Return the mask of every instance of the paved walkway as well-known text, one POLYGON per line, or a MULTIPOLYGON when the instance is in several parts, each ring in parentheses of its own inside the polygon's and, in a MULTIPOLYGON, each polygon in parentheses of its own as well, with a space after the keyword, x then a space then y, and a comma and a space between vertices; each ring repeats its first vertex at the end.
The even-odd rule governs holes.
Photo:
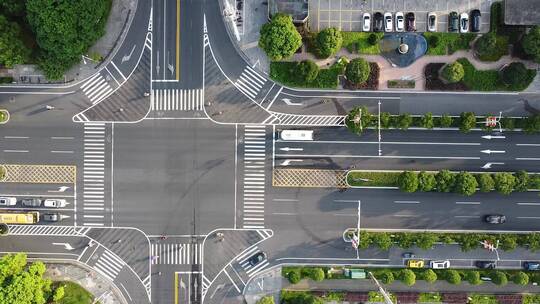
POLYGON ((47 267, 47 270, 44 276, 54 281, 71 281, 80 285, 90 292, 102 304, 121 304, 125 303, 124 297, 117 295, 118 292, 110 282, 96 272, 87 269, 73 263, 46 263, 47 267))

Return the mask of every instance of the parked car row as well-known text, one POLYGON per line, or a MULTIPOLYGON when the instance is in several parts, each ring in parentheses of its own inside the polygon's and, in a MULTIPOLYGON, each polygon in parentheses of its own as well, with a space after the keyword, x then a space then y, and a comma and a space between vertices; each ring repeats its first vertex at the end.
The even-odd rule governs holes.
MULTIPOLYGON (((448 260, 433 260, 429 262, 429 268, 434 269, 446 269, 450 267, 450 261, 448 260)), ((424 268, 425 264, 424 260, 414 259, 409 259, 411 260, 407 260, 407 267, 412 268, 424 268)), ((410 255, 415 256, 409 253, 408 253, 410 257, 410 255)))
MULTIPOLYGON (((406 252, 402 254, 403 259, 408 259, 406 265, 410 268, 424 268, 425 264, 424 260, 420 259, 413 259, 416 257, 414 253, 406 252)), ((433 260, 429 262, 429 268, 436 269, 446 269, 450 268, 450 260, 433 260)), ((482 269, 496 269, 496 261, 476 261, 474 264, 477 268, 482 269)), ((523 262, 523 269, 530 271, 540 271, 540 262, 523 262)))
MULTIPOLYGON (((373 21, 371 14, 366 12, 362 17, 362 31, 367 32, 372 30, 376 32, 394 32, 405 32, 403 31, 413 32, 417 30, 416 25, 416 17, 414 12, 409 12, 405 14, 402 12, 397 12, 394 14, 390 12, 381 13, 376 11, 373 15, 373 21)), ((465 33, 470 31, 473 32, 480 32, 481 16, 480 10, 476 9, 470 12, 470 14, 464 12, 458 15, 458 13, 454 11, 448 14, 448 31, 465 33)), ((434 12, 429 12, 427 16, 427 21, 426 23, 427 31, 432 32, 437 31, 437 14, 434 12)))
MULTIPOLYGON (((65 199, 47 199, 43 200, 38 198, 24 198, 20 200, 22 206, 27 207, 34 207, 57 208, 61 208, 66 207, 67 203, 65 199)), ((0 206, 17 206, 17 199, 14 197, 0 197, 0 206)))

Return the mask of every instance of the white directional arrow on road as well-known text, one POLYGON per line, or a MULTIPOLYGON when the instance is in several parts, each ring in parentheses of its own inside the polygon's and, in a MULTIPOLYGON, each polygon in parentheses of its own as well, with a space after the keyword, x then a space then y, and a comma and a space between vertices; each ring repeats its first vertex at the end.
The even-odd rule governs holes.
POLYGON ((482 166, 482 169, 490 169, 492 165, 504 165, 504 163, 500 162, 493 162, 491 163, 489 162, 482 166))
POLYGON ((500 153, 498 154, 506 153, 506 151, 498 150, 491 150, 487 149, 489 150, 484 150, 480 151, 480 152, 488 154, 492 154, 493 152, 493 154, 500 153))
POLYGON ((66 250, 73 250, 74 248, 68 243, 52 243, 53 245, 64 246, 66 250))
POLYGON ((124 56, 123 56, 121 61, 122 63, 126 61, 129 61, 135 49, 136 45, 133 45, 133 46, 130 53, 124 56))
POLYGON ((71 187, 66 186, 62 186, 57 189, 59 190, 48 190, 49 193, 58 192, 64 192, 71 187))
POLYGON ((280 148, 281 151, 303 151, 303 148, 292 148, 286 147, 284 148, 280 148))
POLYGON ((482 138, 490 140, 493 139, 503 139, 507 138, 505 136, 491 135, 484 135, 486 136, 482 136, 482 138))
POLYGON ((282 102, 283 100, 287 105, 296 106, 301 106, 304 105, 300 102, 301 103, 297 103, 291 102, 291 100, 287 98, 282 98, 282 102))
POLYGON ((287 166, 292 162, 301 162, 304 160, 294 159, 288 159, 284 161, 281 164, 281 166, 287 166))

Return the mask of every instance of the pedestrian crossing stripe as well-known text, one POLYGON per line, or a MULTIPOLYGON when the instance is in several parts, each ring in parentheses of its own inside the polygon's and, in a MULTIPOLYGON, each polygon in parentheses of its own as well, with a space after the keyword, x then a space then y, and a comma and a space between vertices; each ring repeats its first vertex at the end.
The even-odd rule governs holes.
POLYGON ((248 66, 245 67, 245 68, 237 80, 236 79, 235 85, 242 93, 251 98, 255 99, 259 92, 267 81, 266 78, 257 73, 255 70, 248 66))
POLYGON ((104 77, 98 72, 82 85, 81 84, 81 88, 83 92, 90 100, 94 104, 95 104, 113 92, 113 90, 104 77))
POLYGON ((83 172, 83 201, 82 212, 83 226, 104 226, 105 210, 105 140, 106 126, 102 123, 85 123, 84 128, 83 172))
POLYGON ((107 250, 102 253, 102 254, 94 266, 94 270, 95 269, 110 280, 113 281, 120 272, 125 264, 121 259, 107 250))
POLYGON ((243 228, 248 229, 264 229, 264 205, 265 177, 266 143, 266 131, 265 126, 255 125, 248 125, 244 127, 244 153, 243 157, 244 163, 243 186, 243 228))
POLYGON ((193 265, 202 264, 202 258, 203 244, 189 244, 191 243, 184 244, 164 243, 166 244, 159 243, 155 244, 151 244, 151 264, 174 265, 193 265))
POLYGON ((61 226, 39 225, 9 225, 9 234, 14 235, 46 235, 69 236, 78 236, 86 234, 90 228, 81 228, 77 230, 74 226, 61 226))
POLYGON ((242 267, 248 276, 249 277, 251 277, 264 268, 269 265, 267 259, 264 260, 260 262, 254 266, 249 262, 249 258, 256 254, 256 253, 260 252, 260 249, 256 246, 254 246, 242 254, 236 259, 241 267, 242 267))
POLYGON ((157 90, 152 90, 151 101, 151 110, 156 111, 203 111, 203 89, 191 89, 187 90, 169 89, 159 89, 157 90))

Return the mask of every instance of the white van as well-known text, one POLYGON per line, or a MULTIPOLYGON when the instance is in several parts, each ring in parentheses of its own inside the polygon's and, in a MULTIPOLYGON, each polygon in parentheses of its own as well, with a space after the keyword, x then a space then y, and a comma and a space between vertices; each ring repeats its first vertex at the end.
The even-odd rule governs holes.
POLYGON ((313 131, 311 130, 285 130, 281 131, 280 136, 281 140, 290 141, 296 140, 297 141, 312 141, 313 139, 313 131))

